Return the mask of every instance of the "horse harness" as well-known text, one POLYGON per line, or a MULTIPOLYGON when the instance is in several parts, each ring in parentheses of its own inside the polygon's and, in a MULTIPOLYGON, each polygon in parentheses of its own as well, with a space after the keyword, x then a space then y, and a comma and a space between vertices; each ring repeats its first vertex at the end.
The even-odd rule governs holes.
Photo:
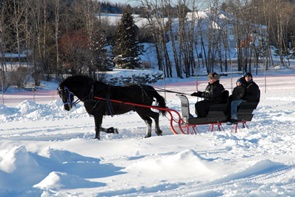
MULTIPOLYGON (((70 98, 75 96, 65 85, 62 89, 59 85, 58 90, 58 94, 63 96, 61 97, 63 98, 67 98, 65 102, 64 100, 63 103, 64 105, 68 104, 72 104, 74 106, 81 101, 83 102, 87 102, 87 101, 91 102, 95 102, 95 103, 91 109, 87 112, 91 112, 98 104, 102 99, 95 98, 95 93, 100 91, 101 90, 106 88, 104 87, 98 90, 94 90, 95 82, 92 85, 88 95, 82 99, 77 98, 74 102, 70 98)), ((107 102, 108 110, 111 116, 113 116, 114 110, 113 112, 112 102, 110 98, 111 92, 111 86, 109 85, 107 85, 107 94, 105 100, 107 102)), ((138 85, 141 89, 143 101, 144 101, 144 98, 148 98, 149 101, 148 95, 144 89, 142 85, 138 85)))

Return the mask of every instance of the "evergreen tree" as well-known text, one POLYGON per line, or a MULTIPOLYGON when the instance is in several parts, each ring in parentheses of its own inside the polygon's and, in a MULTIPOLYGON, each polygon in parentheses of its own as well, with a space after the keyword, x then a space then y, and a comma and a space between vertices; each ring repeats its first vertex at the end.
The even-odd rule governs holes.
POLYGON ((106 37, 105 33, 102 31, 96 33, 94 38, 93 39, 92 44, 94 59, 96 70, 103 71, 111 71, 113 68, 113 62, 111 58, 111 56, 108 52, 106 48, 107 44, 106 37))
POLYGON ((140 45, 138 39, 138 28, 135 24, 131 13, 125 10, 123 13, 121 20, 117 27, 115 34, 115 38, 112 51, 114 55, 114 60, 116 69, 117 68, 124 68, 129 69, 140 68, 141 64, 140 60, 139 55, 141 55, 143 51, 143 45, 140 45))

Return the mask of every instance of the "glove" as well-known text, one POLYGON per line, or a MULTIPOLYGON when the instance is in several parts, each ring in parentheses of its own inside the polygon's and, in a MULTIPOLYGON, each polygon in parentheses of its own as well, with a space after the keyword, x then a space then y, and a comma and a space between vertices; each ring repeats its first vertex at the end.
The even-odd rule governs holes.
POLYGON ((192 96, 202 97, 202 92, 198 91, 199 92, 195 92, 190 95, 192 96))
POLYGON ((197 92, 195 92, 190 95, 192 96, 197 96, 197 92))

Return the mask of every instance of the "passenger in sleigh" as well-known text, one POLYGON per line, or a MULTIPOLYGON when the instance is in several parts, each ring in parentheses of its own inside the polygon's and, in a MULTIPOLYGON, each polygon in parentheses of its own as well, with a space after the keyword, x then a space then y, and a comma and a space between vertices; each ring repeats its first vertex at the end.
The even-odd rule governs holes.
POLYGON ((200 91, 192 93, 191 96, 195 96, 200 97, 205 99, 201 101, 200 101, 195 104, 195 112, 198 118, 203 118, 207 116, 210 106, 210 105, 223 103, 223 91, 225 90, 222 84, 220 84, 220 80, 219 82, 220 76, 215 72, 211 72, 208 76, 209 82, 204 92, 200 91))
POLYGON ((229 125, 230 124, 239 122, 238 121, 238 107, 241 103, 246 102, 257 102, 257 104, 260 100, 260 90, 258 85, 253 81, 253 77, 251 73, 246 73, 244 76, 237 81, 237 87, 235 88, 234 89, 232 94, 230 97, 232 96, 232 98, 229 98, 230 104, 230 112, 231 116, 229 125), (241 97, 243 90, 244 88, 244 95, 241 97), (242 83, 238 85, 238 82, 242 83))
POLYGON ((242 77, 238 79, 236 83, 236 87, 233 90, 231 95, 229 96, 227 109, 227 113, 229 116, 229 120, 228 124, 230 124, 238 122, 237 113, 238 106, 245 101, 243 98, 245 95, 245 88, 246 82, 244 78, 245 77, 242 77))

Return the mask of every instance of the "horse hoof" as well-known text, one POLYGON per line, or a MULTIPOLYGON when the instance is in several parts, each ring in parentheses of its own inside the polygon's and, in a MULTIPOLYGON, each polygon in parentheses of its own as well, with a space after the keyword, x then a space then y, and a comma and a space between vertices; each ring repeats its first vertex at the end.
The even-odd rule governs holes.
POLYGON ((104 132, 108 133, 111 133, 118 134, 118 129, 113 127, 111 127, 105 130, 107 131, 104 132))
POLYGON ((111 127, 105 130, 107 131, 104 132, 109 133, 114 133, 114 129, 115 128, 111 127))
POLYGON ((143 138, 150 138, 151 136, 152 135, 147 135, 143 138))

